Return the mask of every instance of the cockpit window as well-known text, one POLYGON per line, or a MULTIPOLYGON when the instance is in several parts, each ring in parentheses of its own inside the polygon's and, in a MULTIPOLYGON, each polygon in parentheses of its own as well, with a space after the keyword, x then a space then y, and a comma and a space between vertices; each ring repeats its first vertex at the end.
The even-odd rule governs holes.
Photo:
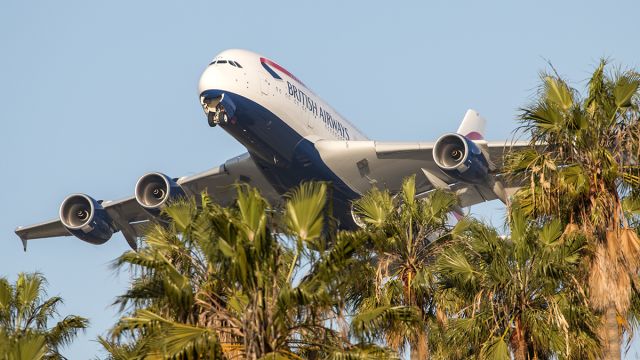
POLYGON ((242 67, 239 63, 232 60, 214 60, 208 65, 223 64, 227 64, 227 63, 233 66, 240 68, 242 68, 242 67))

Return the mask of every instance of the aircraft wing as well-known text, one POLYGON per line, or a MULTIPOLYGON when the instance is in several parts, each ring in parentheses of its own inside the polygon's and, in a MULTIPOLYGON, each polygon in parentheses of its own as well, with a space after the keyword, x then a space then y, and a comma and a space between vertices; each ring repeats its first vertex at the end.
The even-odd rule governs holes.
MULTIPOLYGON (((263 195, 270 201, 277 203, 279 196, 262 174, 248 153, 246 153, 228 160, 222 165, 194 175, 182 177, 176 181, 184 191, 191 195, 196 195, 205 190, 219 203, 228 204, 235 199, 235 190, 232 185, 238 182, 247 183, 260 189, 263 195)), ((103 201, 101 204, 116 225, 118 231, 122 231, 125 238, 131 247, 135 249, 137 243, 136 239, 143 234, 144 229, 151 217, 138 203, 133 195, 119 200, 111 201, 103 201)), ((25 249, 28 240, 73 235, 63 226, 62 221, 58 218, 53 220, 31 225, 18 227, 15 231, 22 241, 25 249)))
POLYGON ((508 183, 501 173, 504 162, 504 156, 507 152, 528 146, 528 142, 489 142, 482 140, 474 141, 482 151, 491 167, 486 184, 465 182, 450 176, 441 170, 434 160, 433 153, 435 142, 399 142, 318 140, 315 145, 325 163, 354 190, 363 193, 373 185, 395 192, 400 190, 403 179, 411 175, 416 175, 417 193, 425 193, 437 188, 447 188, 457 193, 463 207, 499 198, 504 201, 517 190, 519 184, 508 183))

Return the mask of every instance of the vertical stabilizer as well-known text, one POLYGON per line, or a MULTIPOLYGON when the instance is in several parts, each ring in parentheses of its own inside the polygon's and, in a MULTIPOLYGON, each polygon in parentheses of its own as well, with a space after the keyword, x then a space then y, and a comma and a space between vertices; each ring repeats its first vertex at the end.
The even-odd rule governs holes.
POLYGON ((484 140, 486 120, 479 115, 479 113, 472 109, 468 109, 456 133, 463 135, 471 140, 484 140))

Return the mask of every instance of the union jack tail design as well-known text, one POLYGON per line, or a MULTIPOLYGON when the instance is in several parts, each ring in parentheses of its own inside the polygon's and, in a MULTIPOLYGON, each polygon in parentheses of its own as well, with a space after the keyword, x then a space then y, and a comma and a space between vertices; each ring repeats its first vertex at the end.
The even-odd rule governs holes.
POLYGON ((468 109, 456 133, 463 135, 471 140, 484 140, 486 121, 484 118, 479 115, 479 113, 472 109, 468 109))

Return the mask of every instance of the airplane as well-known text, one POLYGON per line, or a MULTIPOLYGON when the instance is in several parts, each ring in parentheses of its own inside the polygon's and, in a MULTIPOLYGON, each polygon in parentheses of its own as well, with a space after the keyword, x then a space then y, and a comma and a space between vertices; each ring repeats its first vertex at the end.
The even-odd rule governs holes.
POLYGON ((334 213, 340 228, 349 229, 359 225, 351 207, 352 201, 376 186, 398 192, 404 178, 415 174, 418 197, 435 189, 450 189, 459 196, 460 208, 499 198, 505 204, 518 185, 512 184, 500 173, 505 152, 510 148, 526 146, 525 142, 488 141, 484 139, 486 121, 474 110, 468 110, 456 132, 443 134, 434 142, 392 142, 371 140, 312 91, 298 78, 274 61, 247 50, 232 49, 221 52, 209 63, 199 80, 198 95, 209 126, 222 128, 246 148, 247 152, 228 160, 219 166, 194 175, 174 178, 160 172, 147 173, 138 179, 133 195, 116 201, 102 201, 85 194, 71 194, 62 201, 57 219, 18 228, 14 231, 22 241, 25 252, 28 240, 72 235, 91 244, 104 244, 119 230, 134 251, 148 221, 160 217, 162 208, 171 200, 186 195, 196 195, 205 190, 220 204, 231 204, 234 198, 233 184, 246 183, 258 188, 271 203, 278 203, 289 190, 302 182, 315 180, 331 182, 334 213))

